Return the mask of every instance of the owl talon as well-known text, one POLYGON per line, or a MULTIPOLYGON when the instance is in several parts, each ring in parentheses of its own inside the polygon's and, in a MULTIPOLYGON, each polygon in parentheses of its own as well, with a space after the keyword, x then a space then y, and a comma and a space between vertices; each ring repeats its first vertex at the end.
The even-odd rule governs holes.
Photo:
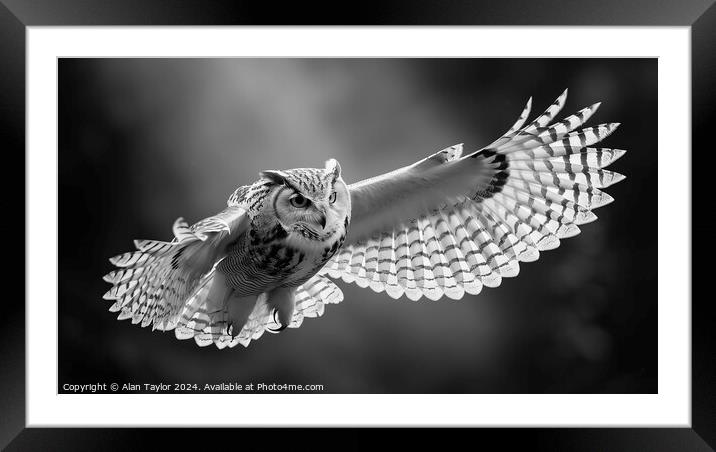
POLYGON ((233 322, 229 322, 227 325, 227 334, 231 336, 232 340, 238 335, 238 332, 236 332, 234 326, 233 322))
POLYGON ((267 328, 270 332, 274 333, 278 333, 282 331, 287 328, 288 325, 280 325, 282 326, 276 329, 268 328, 267 328))
POLYGON ((273 318, 275 323, 281 325, 278 329, 267 328, 268 332, 269 331, 273 333, 278 333, 282 331, 288 327, 288 325, 284 325, 279 322, 277 318, 278 310, 274 308, 273 314, 273 318))

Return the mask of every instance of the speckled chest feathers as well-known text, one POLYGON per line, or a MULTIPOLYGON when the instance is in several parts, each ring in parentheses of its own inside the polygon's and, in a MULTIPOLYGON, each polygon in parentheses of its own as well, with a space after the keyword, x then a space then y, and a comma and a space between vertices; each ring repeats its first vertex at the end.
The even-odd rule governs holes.
POLYGON ((323 266, 342 246, 350 221, 350 196, 346 186, 340 177, 340 168, 336 161, 329 161, 324 169, 305 168, 280 171, 265 171, 261 173, 261 179, 252 185, 238 188, 229 200, 229 205, 238 205, 246 209, 251 219, 249 230, 229 246, 226 257, 219 263, 218 270, 224 273, 230 286, 242 296, 258 294, 280 287, 295 287, 304 283, 319 271, 323 266))

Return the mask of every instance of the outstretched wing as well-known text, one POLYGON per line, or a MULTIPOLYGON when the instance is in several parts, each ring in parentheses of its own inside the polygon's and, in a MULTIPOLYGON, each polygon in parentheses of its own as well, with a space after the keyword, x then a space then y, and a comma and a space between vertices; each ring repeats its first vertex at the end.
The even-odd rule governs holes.
POLYGON ((435 300, 444 296, 459 300, 465 293, 478 294, 484 286, 497 287, 504 277, 517 276, 520 263, 537 260, 541 251, 556 248, 562 239, 580 233, 579 225, 596 220, 592 210, 613 201, 612 197, 599 190, 623 179, 623 175, 602 169, 624 154, 624 150, 589 147, 612 133, 619 124, 603 124, 578 130, 598 108, 598 102, 561 121, 550 124, 563 105, 567 94, 566 90, 544 113, 524 127, 531 108, 531 98, 516 123, 502 136, 488 146, 463 157, 463 145, 450 147, 414 164, 383 175, 350 185, 352 217, 344 248, 327 263, 321 272, 380 292, 384 291, 396 299, 404 294, 413 301, 423 296, 435 300))
POLYGON ((201 294, 207 291, 215 263, 225 255, 226 246, 244 232, 248 223, 246 211, 239 207, 229 207, 219 214, 205 219, 189 227, 181 217, 173 224, 174 240, 170 242, 147 240, 134 240, 137 251, 124 253, 110 259, 117 269, 104 276, 104 280, 114 286, 102 298, 115 301, 109 311, 120 312, 118 319, 131 319, 132 323, 140 323, 144 327, 151 324, 154 329, 172 330, 180 319, 180 314, 193 306, 195 301, 202 300, 201 294))

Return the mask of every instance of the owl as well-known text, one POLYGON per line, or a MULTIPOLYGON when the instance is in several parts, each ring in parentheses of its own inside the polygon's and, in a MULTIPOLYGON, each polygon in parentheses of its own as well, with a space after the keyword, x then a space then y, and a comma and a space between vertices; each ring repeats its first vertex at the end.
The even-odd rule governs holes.
POLYGON ((614 200, 601 189, 622 180, 625 176, 603 169, 624 154, 625 150, 590 147, 612 133, 620 124, 613 123, 581 128, 599 107, 599 102, 557 122, 552 122, 566 101, 566 89, 544 112, 525 126, 531 109, 531 97, 514 125, 492 144, 467 153, 462 144, 451 146, 408 166, 350 185, 344 181, 340 164, 331 158, 322 169, 308 168, 263 171, 255 183, 240 187, 229 197, 225 210, 190 226, 180 217, 173 223, 173 241, 135 240, 136 250, 109 259, 116 268, 103 278, 113 286, 103 297, 114 302, 109 309, 132 323, 162 331, 172 330, 178 339, 194 339, 199 346, 214 344, 220 349, 248 344, 265 333, 300 327, 304 319, 322 316, 326 305, 340 303, 344 297, 334 280, 357 284, 396 299, 457 299, 499 286, 502 279, 518 275, 520 262, 536 261, 541 252, 559 247, 560 240, 579 234, 581 225, 596 220, 593 210, 614 200))

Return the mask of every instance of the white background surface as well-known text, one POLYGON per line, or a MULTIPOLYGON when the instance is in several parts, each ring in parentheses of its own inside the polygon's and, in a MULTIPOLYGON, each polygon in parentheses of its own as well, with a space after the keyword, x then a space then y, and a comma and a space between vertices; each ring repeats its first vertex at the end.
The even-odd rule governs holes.
POLYGON ((600 426, 613 425, 646 426, 690 426, 690 310, 689 276, 690 212, 690 28, 565 27, 545 28, 516 27, 302 28, 285 27, 203 28, 99 27, 77 28, 29 27, 28 34, 27 224, 29 228, 27 270, 27 425, 31 427, 61 425, 158 425, 371 425, 600 426), (658 57, 659 108, 658 119, 659 160, 670 164, 659 166, 659 229, 659 312, 658 359, 659 393, 654 395, 489 395, 471 394, 427 395, 238 394, 186 395, 57 395, 57 305, 46 300, 57 300, 57 236, 46 231, 57 230, 57 57, 84 57, 190 57, 291 56, 350 57, 658 57), (541 48, 529 44, 543 41, 541 48))

